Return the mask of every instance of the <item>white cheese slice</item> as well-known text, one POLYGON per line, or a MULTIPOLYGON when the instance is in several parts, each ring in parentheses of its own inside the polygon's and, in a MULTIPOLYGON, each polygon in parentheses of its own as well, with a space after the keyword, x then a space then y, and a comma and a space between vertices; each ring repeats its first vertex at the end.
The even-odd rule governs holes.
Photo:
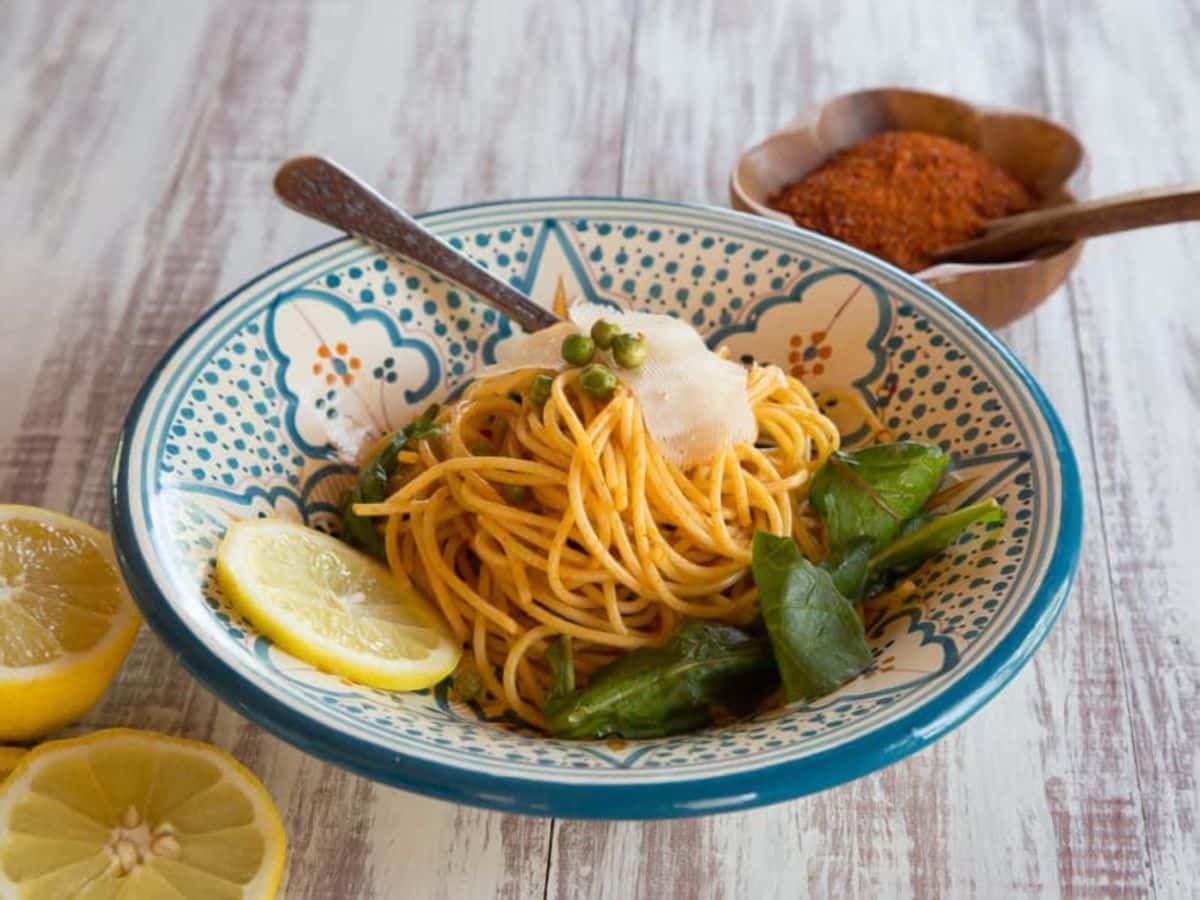
POLYGON ((597 353, 597 360, 606 362, 640 401, 646 426, 667 458, 684 467, 708 460, 729 445, 754 442, 757 429, 746 386, 747 372, 741 365, 719 357, 708 348, 698 333, 683 321, 667 315, 619 311, 597 304, 576 302, 568 311, 570 321, 508 342, 499 349, 497 363, 479 374, 483 376, 501 374, 525 368, 543 368, 561 372, 567 365, 560 356, 563 337, 575 332, 587 333, 599 318, 611 322, 623 332, 643 335, 648 353, 644 364, 636 369, 623 369, 612 364, 607 354, 597 353))

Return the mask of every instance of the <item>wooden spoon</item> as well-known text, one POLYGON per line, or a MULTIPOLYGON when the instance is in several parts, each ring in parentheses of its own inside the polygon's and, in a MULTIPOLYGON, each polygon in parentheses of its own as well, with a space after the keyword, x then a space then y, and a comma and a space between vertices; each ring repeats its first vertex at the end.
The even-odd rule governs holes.
POLYGON ((556 315, 495 276, 439 238, 368 185, 332 161, 321 157, 306 156, 290 159, 279 168, 274 179, 275 192, 285 205, 309 217, 376 243, 460 284, 527 331, 538 331, 561 321, 556 315))
POLYGON ((1023 260, 1037 255, 1038 251, 1055 250, 1078 239, 1103 235, 1145 227, 1200 219, 1200 185, 1193 184, 1139 191, 1102 199, 1057 206, 993 220, 981 237, 954 245, 936 253, 933 258, 935 263, 993 263, 1023 260))

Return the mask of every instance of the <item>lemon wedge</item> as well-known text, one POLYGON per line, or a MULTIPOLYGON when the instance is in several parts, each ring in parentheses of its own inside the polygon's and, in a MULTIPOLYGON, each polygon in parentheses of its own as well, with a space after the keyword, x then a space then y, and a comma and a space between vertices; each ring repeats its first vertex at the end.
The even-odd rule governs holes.
POLYGON ((30 507, 0 505, 0 741, 24 741, 47 734, 82 716, 104 692, 126 657, 141 621, 121 580, 108 536, 86 524, 56 513, 30 507))
POLYGON ((231 526, 218 550, 216 570, 219 582, 238 610, 281 648, 323 670, 374 687, 397 690, 415 690, 436 684, 454 669, 462 652, 435 609, 412 589, 396 580, 385 567, 332 537, 292 522, 268 519, 247 521, 231 526))
POLYGON ((7 775, 11 773, 19 761, 27 752, 24 748, 16 747, 0 747, 0 782, 3 782, 7 775))
POLYGON ((0 788, 0 897, 54 900, 67 897, 124 898, 267 898, 275 895, 281 877, 286 841, 280 816, 264 787, 251 772, 222 750, 208 745, 144 731, 112 729, 73 739, 46 742, 28 753, 0 788))

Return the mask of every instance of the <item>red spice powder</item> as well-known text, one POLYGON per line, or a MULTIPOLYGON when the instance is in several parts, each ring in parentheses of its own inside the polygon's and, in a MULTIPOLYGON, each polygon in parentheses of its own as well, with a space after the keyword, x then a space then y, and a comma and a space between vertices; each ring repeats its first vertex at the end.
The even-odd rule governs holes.
POLYGON ((973 148, 952 139, 921 132, 887 131, 840 151, 800 181, 786 186, 768 199, 770 206, 791 216, 797 224, 861 248, 912 273, 927 267, 933 252, 983 233, 987 220, 1029 210, 1037 203, 1033 193, 1004 169, 973 148))

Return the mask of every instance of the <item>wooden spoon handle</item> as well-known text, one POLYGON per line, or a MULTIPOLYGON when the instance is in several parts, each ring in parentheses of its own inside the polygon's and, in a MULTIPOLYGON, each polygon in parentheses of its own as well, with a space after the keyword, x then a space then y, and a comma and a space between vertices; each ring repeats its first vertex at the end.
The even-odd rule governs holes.
POLYGON ((1069 243, 1076 240, 1144 227, 1200 219, 1200 185, 1193 184, 1139 191, 1102 199, 1064 205, 993 220, 984 235, 976 239, 954 245, 935 254, 935 262, 992 263, 1021 259, 1041 248, 1069 243))
POLYGON ((555 315, 454 249, 352 174, 328 159, 309 156, 293 158, 279 167, 274 180, 275 191, 285 205, 314 219, 372 241, 462 285, 528 331, 540 330, 561 321, 555 315))

